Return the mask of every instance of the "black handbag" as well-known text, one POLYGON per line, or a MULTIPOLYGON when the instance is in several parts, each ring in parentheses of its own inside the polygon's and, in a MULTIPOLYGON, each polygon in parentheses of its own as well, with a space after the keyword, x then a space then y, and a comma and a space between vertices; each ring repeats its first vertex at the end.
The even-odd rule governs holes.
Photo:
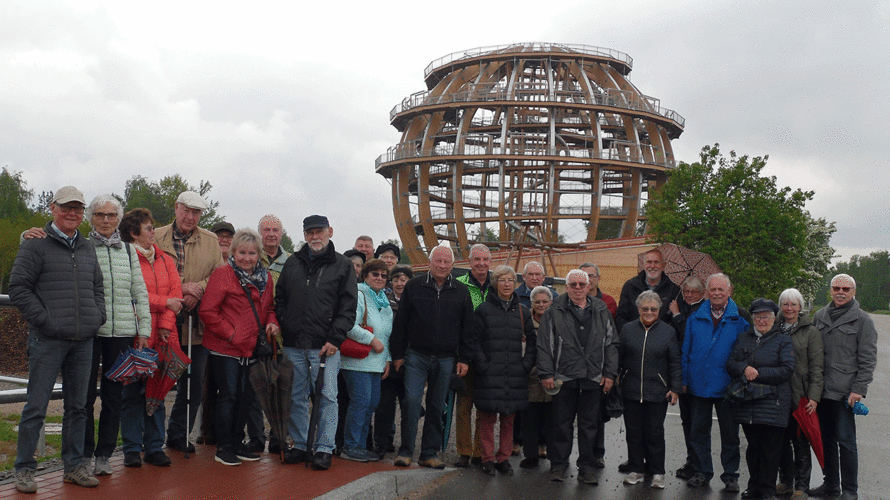
POLYGON ((275 354, 272 346, 268 341, 265 331, 265 327, 260 320, 258 313, 247 285, 242 283, 242 288, 246 295, 253 311, 258 327, 257 339, 253 355, 255 357, 271 357, 275 354))
POLYGON ((737 404, 750 402, 766 398, 775 397, 776 393, 776 386, 772 385, 749 381, 743 376, 732 380, 726 389, 725 398, 731 403, 737 404))

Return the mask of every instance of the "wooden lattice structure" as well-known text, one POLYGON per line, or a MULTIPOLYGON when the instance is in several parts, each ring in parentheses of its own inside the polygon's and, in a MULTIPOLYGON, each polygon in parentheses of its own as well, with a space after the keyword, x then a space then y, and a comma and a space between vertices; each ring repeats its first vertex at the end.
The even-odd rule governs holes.
POLYGON ((598 47, 541 43, 526 43, 457 52, 434 61, 425 69, 426 90, 407 97, 390 112, 391 124, 403 134, 399 142, 377 160, 376 171, 391 181, 395 221, 403 244, 413 263, 425 263, 428 250, 446 240, 464 259, 472 242, 497 240, 503 247, 514 247, 524 227, 536 222, 545 241, 534 242, 541 247, 553 248, 562 243, 635 236, 645 232, 644 204, 649 190, 657 189, 675 163, 670 141, 682 133, 685 121, 677 112, 661 107, 659 100, 642 94, 628 79, 633 60, 625 53, 598 47))

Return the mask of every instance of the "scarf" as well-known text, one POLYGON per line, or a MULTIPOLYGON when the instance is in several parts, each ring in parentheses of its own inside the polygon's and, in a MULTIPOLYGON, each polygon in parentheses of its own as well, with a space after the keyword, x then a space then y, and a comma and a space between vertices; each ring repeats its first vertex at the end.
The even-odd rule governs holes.
POLYGON ((372 299, 378 311, 386 307, 390 307, 390 302, 383 290, 376 292, 366 283, 359 283, 358 288, 365 296, 372 299))
POLYGON ((108 237, 103 236, 94 229, 93 228, 89 234, 91 240, 101 243, 106 246, 120 249, 124 247, 120 237, 120 233, 117 229, 108 237))
POLYGON ((268 270, 260 264, 259 259, 257 262, 252 272, 248 274, 248 273, 236 265, 233 255, 228 258, 228 264, 234 269, 235 273, 242 285, 247 284, 253 285, 262 294, 264 291, 267 284, 268 276, 268 270))
POLYGON ((152 244, 148 249, 143 248, 138 245, 134 243, 133 246, 141 255, 147 259, 150 264, 153 264, 155 259, 155 248, 152 244))

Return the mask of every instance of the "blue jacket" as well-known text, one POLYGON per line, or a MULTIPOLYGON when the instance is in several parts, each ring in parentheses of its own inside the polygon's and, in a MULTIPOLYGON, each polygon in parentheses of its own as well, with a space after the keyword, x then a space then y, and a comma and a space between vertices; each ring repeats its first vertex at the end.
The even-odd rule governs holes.
POLYGON ((740 334, 748 330, 750 326, 749 322, 740 315, 736 304, 730 297, 722 317, 715 328, 712 321, 710 300, 704 301, 697 311, 690 316, 687 321, 682 352, 682 371, 683 385, 687 387, 687 392, 698 397, 711 398, 723 397, 730 378, 726 368, 726 363, 732 351, 733 346, 740 334))
POLYGON ((393 313, 387 298, 384 308, 379 305, 379 296, 385 297, 382 291, 378 294, 365 283, 358 283, 358 299, 355 325, 347 333, 347 337, 361 344, 369 345, 376 337, 384 344, 384 351, 378 354, 372 350, 366 358, 360 359, 342 356, 340 368, 346 370, 377 373, 383 373, 386 367, 386 363, 391 361, 389 342, 393 324, 393 313), (373 333, 359 326, 365 314, 365 307, 367 303, 367 324, 373 329, 373 333))

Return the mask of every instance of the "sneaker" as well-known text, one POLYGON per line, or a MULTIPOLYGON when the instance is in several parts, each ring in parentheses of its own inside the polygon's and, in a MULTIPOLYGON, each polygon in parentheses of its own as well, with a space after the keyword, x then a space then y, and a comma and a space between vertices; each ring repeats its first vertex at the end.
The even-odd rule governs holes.
POLYGON ((665 479, 663 474, 654 474, 652 480, 651 487, 655 489, 665 489, 665 479))
POLYGON ((791 483, 781 482, 777 482, 775 490, 775 496, 785 496, 791 494, 793 490, 791 483))
POLYGON ((482 464, 482 469, 483 473, 488 474, 486 475, 494 476, 496 473, 494 462, 490 461, 484 461, 482 464))
POLYGON ((124 452, 124 466, 130 468, 138 468, 142 466, 142 460, 140 452, 124 452))
POLYGON ((331 453, 321 452, 319 451, 314 454, 310 461, 310 467, 315 470, 326 470, 330 469, 331 465, 331 453))
POLYGON ((724 490, 728 492, 739 492, 740 488, 737 479, 731 478, 726 480, 724 490))
POLYGON ((96 456, 95 459, 94 476, 107 476, 112 474, 112 469, 108 462, 108 458, 104 457, 96 456))
POLYGON ((638 472, 631 472, 624 478, 624 484, 631 485, 635 485, 643 481, 644 475, 638 472))
POLYGON ((692 487, 699 487, 705 485, 709 483, 703 476, 699 474, 695 474, 686 482, 687 486, 692 487))
POLYGON ((837 500, 858 500, 858 494, 847 491, 844 491, 838 498, 837 500))
POLYGON ((247 446, 248 451, 255 453, 263 453, 265 450, 265 443, 262 441, 256 439, 252 439, 248 441, 247 446))
POLYGON ((799 489, 795 489, 792 494, 790 498, 792 499, 790 500, 808 500, 808 495, 806 491, 799 489))
POLYGON ((810 496, 819 497, 826 497, 839 496, 841 492, 839 485, 830 485, 825 483, 814 489, 810 489, 809 494, 810 496))
MULTIPOLYGON (((195 453, 195 448, 194 444, 190 443, 185 437, 181 437, 183 438, 168 439, 167 443, 167 447, 171 449, 179 451, 185 453, 195 453)), ((205 444, 207 441, 206 436, 205 438, 205 444)))
POLYGON ((171 460, 163 451, 159 450, 145 455, 145 462, 151 465, 159 467, 166 467, 171 465, 171 460))
POLYGON ((505 461, 499 462, 494 466, 498 472, 510 476, 514 474, 513 468, 508 460, 503 460, 505 461))
POLYGON ((458 459, 454 464, 455 467, 462 468, 466 468, 469 466, 470 462, 470 456, 468 455, 460 455, 458 459))
POLYGON ((258 461, 260 458, 260 456, 250 451, 246 445, 243 444, 236 448, 235 454, 240 460, 245 461, 258 461))
POLYGON ((308 454, 305 450, 294 448, 289 448, 284 453, 284 462, 288 464, 296 464, 306 462, 308 458, 308 454))
POLYGON ((232 451, 228 449, 218 449, 215 455, 215 461, 223 464, 229 466, 236 466, 241 465, 241 461, 236 454, 232 451))
POLYGON ((586 469, 584 470, 579 470, 578 479, 579 481, 589 485, 598 485, 598 480, 596 475, 592 469, 586 469))
POLYGON ((99 485, 99 480, 90 473, 87 461, 82 463, 73 470, 65 473, 62 480, 66 483, 76 484, 83 487, 93 488, 99 485))
POLYGON ((519 467, 525 469, 529 469, 536 468, 539 464, 539 458, 525 458, 520 462, 519 467))
POLYGON ((411 461, 412 461, 410 457, 406 457, 398 456, 394 462, 394 465, 398 467, 408 467, 411 465, 411 461))
POLYGON ((566 475, 566 469, 551 469, 549 477, 551 481, 558 482, 564 482, 566 475))
POLYGON ((361 450, 368 462, 375 462, 379 461, 383 458, 375 452, 370 450, 361 450))
POLYGON ((678 478, 686 480, 690 479, 695 475, 692 465, 688 463, 678 469, 675 474, 678 478))
POLYGON ((618 471, 621 472, 627 473, 632 472, 630 468, 629 461, 621 462, 618 466, 618 471))
POLYGON ((15 486, 17 491, 21 493, 36 493, 38 488, 35 480, 34 479, 35 470, 28 468, 15 470, 15 486))
POLYGON ((445 463, 437 458, 431 458, 419 460, 418 464, 423 467, 440 470, 446 467, 445 463))
POLYGON ((340 458, 352 461, 359 462, 369 462, 366 456, 363 452, 364 450, 349 449, 347 448, 340 453, 340 458))

